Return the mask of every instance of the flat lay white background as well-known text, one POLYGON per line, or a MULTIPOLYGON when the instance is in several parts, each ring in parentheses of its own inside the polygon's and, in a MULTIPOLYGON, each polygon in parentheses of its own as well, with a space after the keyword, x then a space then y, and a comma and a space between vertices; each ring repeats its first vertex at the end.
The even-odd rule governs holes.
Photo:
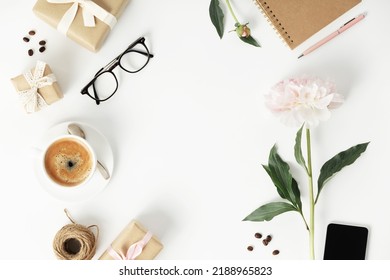
POLYGON ((299 215, 290 211, 266 223, 243 222, 242 219, 262 204, 280 199, 270 179, 260 164, 267 164, 269 149, 277 142, 281 156, 291 164, 293 174, 301 185, 302 200, 306 212, 308 196, 306 181, 294 159, 293 150, 296 128, 287 128, 267 112, 263 97, 275 83, 282 79, 303 74, 334 79, 340 94, 345 96, 345 104, 334 111, 331 118, 312 131, 313 169, 316 179, 323 163, 337 153, 359 143, 370 141, 367 151, 353 164, 336 175, 323 190, 316 211, 316 257, 322 260, 327 223, 338 222, 369 227, 367 259, 390 259, 389 183, 390 129, 388 125, 390 42, 388 34, 390 2, 385 0, 364 1, 292 51, 281 41, 251 0, 231 2, 242 23, 249 21, 253 36, 261 43, 262 49, 241 43, 234 33, 228 33, 235 23, 227 13, 225 36, 221 41, 210 21, 208 11, 209 1, 171 1, 130 0, 126 9, 99 52, 93 53, 76 44, 36 17, 31 10, 35 1, 6 1, 0 11, 1 44, 0 161, 0 259, 55 259, 52 248, 52 241, 57 231, 68 222, 63 210, 67 208, 77 222, 86 225, 97 224, 100 229, 96 259, 100 256, 110 243, 131 220, 135 219, 156 234, 164 245, 158 259, 206 260, 213 259, 305 259, 309 258, 308 235, 299 215), (78 121, 87 123, 102 132, 110 142, 114 157, 114 172, 108 185, 102 192, 87 201, 71 203, 59 201, 47 194, 37 180, 29 153, 31 147, 37 144, 49 128, 63 121, 78 121), (121 72, 119 89, 112 99, 98 106, 89 98, 80 94, 80 90, 96 72, 140 36, 144 36, 151 52, 155 55, 145 69, 135 75, 121 72), (39 58, 50 65, 64 93, 64 99, 39 112, 27 115, 21 107, 10 79, 33 67, 39 58), (361 12, 367 12, 367 18, 308 56, 298 60, 298 54, 361 12), (27 50, 33 46, 37 49, 38 38, 47 40, 47 51, 28 57, 27 50), (274 236, 267 248, 253 237, 255 232, 274 236), (26 43, 21 40, 31 28, 37 31, 33 41, 26 43), (271 254, 274 249, 280 249, 278 257, 271 254), (251 244, 255 248, 251 253, 245 248, 251 244))

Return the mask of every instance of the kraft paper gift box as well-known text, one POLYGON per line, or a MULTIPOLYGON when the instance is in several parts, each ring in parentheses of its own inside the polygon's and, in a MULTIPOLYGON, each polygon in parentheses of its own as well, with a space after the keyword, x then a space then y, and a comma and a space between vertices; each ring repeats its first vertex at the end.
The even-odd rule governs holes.
POLYGON ((40 18, 59 31, 82 46, 94 52, 97 52, 106 38, 109 32, 114 26, 127 4, 128 0, 46 0, 38 0, 33 8, 33 12, 40 18))
POLYGON ((159 240, 151 232, 146 230, 140 223, 136 221, 132 221, 126 226, 118 236, 111 244, 107 250, 102 254, 99 260, 151 260, 155 258, 161 250, 162 250, 163 246, 159 240))
POLYGON ((31 113, 36 112, 49 105, 63 98, 63 94, 59 86, 56 78, 49 65, 42 61, 38 61, 35 67, 25 73, 11 79, 23 106, 27 113, 31 113))

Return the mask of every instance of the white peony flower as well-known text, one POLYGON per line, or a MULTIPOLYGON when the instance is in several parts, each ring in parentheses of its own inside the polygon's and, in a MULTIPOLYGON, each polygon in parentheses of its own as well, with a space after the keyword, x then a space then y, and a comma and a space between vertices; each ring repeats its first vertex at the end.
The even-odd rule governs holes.
POLYGON ((266 97, 266 101, 265 101, 267 108, 285 124, 291 126, 301 126, 304 122, 307 128, 312 128, 318 125, 320 121, 326 121, 331 115, 330 110, 339 107, 343 102, 343 97, 339 94, 336 91, 334 83, 316 78, 311 78, 303 77, 301 78, 293 78, 281 81, 272 87, 270 93, 266 97))

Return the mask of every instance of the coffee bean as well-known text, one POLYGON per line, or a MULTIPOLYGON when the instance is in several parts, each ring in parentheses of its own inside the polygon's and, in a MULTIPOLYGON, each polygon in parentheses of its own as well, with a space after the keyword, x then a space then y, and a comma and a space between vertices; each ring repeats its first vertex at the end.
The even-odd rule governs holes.
POLYGON ((25 42, 29 42, 31 40, 27 37, 23 37, 23 41, 25 42))
POLYGON ((271 235, 267 235, 266 239, 269 243, 272 239, 272 236, 271 235))
POLYGON ((44 44, 45 46, 46 42, 45 40, 41 40, 40 42, 39 40, 39 45, 43 46, 44 44))
POLYGON ((247 249, 249 251, 253 251, 254 247, 253 249, 253 246, 248 246, 247 249))
POLYGON ((41 52, 41 53, 45 51, 47 49, 43 46, 39 48, 39 52, 41 52))
POLYGON ((33 49, 29 49, 28 51, 28 55, 31 56, 35 53, 34 52, 33 49))
POLYGON ((33 30, 30 30, 28 34, 32 36, 36 34, 37 33, 33 30))
POLYGON ((262 238, 262 234, 260 233, 255 233, 255 238, 259 238, 258 239, 262 238))
POLYGON ((267 239, 265 239, 261 242, 265 245, 263 246, 267 246, 268 244, 268 243, 267 239))
POLYGON ((274 255, 277 255, 281 252, 279 250, 275 250, 271 253, 274 255))

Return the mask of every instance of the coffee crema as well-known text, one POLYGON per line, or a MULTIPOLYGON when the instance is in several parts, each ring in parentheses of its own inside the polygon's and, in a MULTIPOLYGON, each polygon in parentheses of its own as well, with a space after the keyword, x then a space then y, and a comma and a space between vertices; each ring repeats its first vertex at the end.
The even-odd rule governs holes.
POLYGON ((89 176, 92 171, 93 165, 92 156, 90 151, 83 143, 72 138, 64 138, 56 141, 49 146, 45 154, 44 163, 47 174, 53 181, 60 185, 67 187, 71 187, 79 185, 89 176))

